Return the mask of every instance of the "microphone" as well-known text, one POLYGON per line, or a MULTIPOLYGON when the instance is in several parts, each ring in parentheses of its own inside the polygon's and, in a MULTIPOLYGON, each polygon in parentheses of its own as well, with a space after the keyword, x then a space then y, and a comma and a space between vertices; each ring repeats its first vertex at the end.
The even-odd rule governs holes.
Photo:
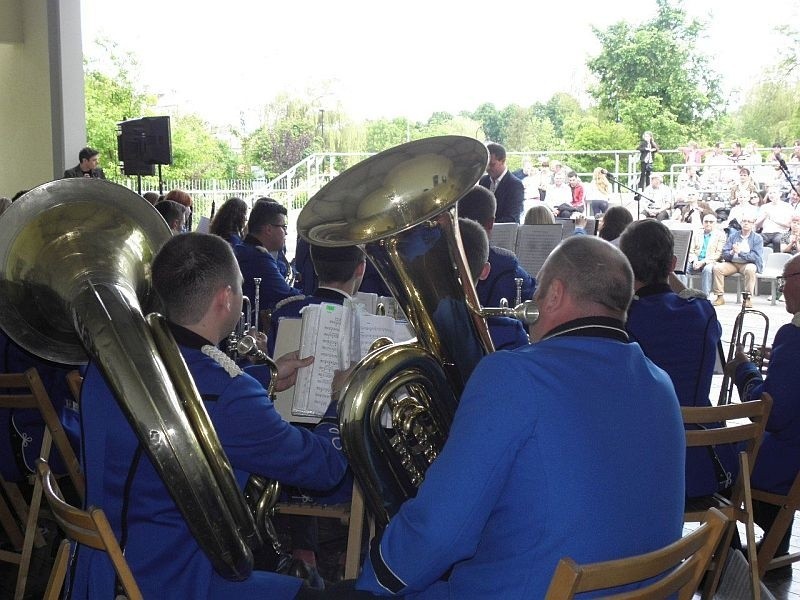
POLYGON ((601 173, 605 175, 609 180, 613 180, 614 179, 614 175, 610 172, 608 170, 604 169, 601 168, 601 173))
POLYGON ((788 169, 785 159, 777 155, 776 155, 775 159, 776 158, 778 162, 780 167, 782 171, 787 171, 788 169))

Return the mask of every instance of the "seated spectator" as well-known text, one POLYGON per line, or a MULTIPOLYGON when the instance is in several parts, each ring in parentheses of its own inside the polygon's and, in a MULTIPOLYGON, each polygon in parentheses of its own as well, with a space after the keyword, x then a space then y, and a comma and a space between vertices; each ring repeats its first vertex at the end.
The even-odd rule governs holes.
POLYGON ((192 197, 186 192, 179 189, 169 191, 164 199, 167 200, 171 200, 179 203, 186 207, 186 221, 185 226, 181 229, 184 231, 191 231, 192 227, 192 197))
POLYGON ((148 201, 150 204, 155 205, 162 199, 159 193, 152 191, 148 191, 143 194, 144 199, 148 201))
MULTIPOLYGON (((674 386, 681 406, 711 407, 709 395, 722 329, 714 309, 706 298, 684 297, 672 291, 668 282, 676 263, 672 233, 662 223, 649 219, 635 222, 626 228, 620 239, 620 249, 628 259, 633 270, 635 295, 628 312, 626 328, 632 340, 638 343, 647 357, 667 372, 674 386)), ((710 495, 725 490, 732 482, 727 473, 737 474, 737 456, 734 448, 728 445, 716 447, 713 458, 706 448, 689 448, 686 455, 686 496, 690 498, 710 495), (719 461, 723 468, 716 472, 719 461)))
POLYGON ((722 252, 722 261, 714 265, 713 272, 713 293, 717 296, 713 302, 714 306, 721 306, 725 304, 724 295, 724 277, 739 272, 744 278, 744 290, 752 296, 745 302, 748 308, 752 306, 752 297, 755 293, 756 279, 756 274, 763 270, 763 260, 762 256, 763 240, 754 230, 755 218, 753 212, 744 214, 741 220, 741 231, 732 229, 729 234, 722 252))
POLYGON ((772 247, 774 252, 780 252, 781 237, 788 232, 793 213, 792 207, 786 202, 782 200, 778 191, 773 188, 768 191, 766 198, 767 202, 761 205, 761 209, 756 218, 755 229, 760 232, 764 242, 764 246, 772 247))
POLYGON ((378 594, 441 598, 544 599, 557 562, 566 555, 581 563, 609 560, 655 550, 679 538, 683 527, 685 438, 675 390, 667 375, 644 356, 638 344, 629 343, 623 325, 633 292, 631 268, 620 251, 595 237, 569 237, 550 254, 539 273, 545 284, 535 293, 541 316, 530 332, 536 343, 515 350, 492 353, 480 361, 461 396, 447 441, 414 498, 405 502, 379 537, 375 537, 355 588, 378 594), (487 400, 502 399, 502 410, 495 411, 491 420, 492 435, 487 435, 487 400))
POLYGON ((780 252, 792 254, 797 254, 800 249, 800 214, 794 214, 791 219, 789 231, 785 232, 781 237, 780 252))
POLYGON ((739 171, 739 180, 731 186, 730 193, 730 207, 734 206, 738 204, 746 204, 753 194, 758 194, 758 187, 751 176, 749 168, 741 168, 739 171))
MULTIPOLYGON (((459 230, 473 284, 486 279, 491 271, 491 265, 488 261, 489 253, 489 242, 487 234, 480 224, 469 219, 459 218, 459 230)), ((506 317, 488 317, 486 321, 495 350, 513 349, 529 344, 528 335, 522 323, 517 319, 506 317)), ((509 303, 513 303, 513 299, 509 299, 509 303)))
POLYGON ((619 246, 619 237, 627 226, 633 222, 633 216, 627 208, 620 206, 611 206, 603 216, 599 224, 598 236, 616 246, 619 246))
POLYGON ((155 208, 164 219, 171 230, 173 235, 177 233, 182 233, 185 223, 185 218, 186 209, 182 204, 169 200, 163 200, 154 205, 155 208))
POLYGON ((529 209, 526 213, 524 221, 524 225, 545 224, 555 224, 555 220, 552 211, 547 207, 543 205, 537 205, 529 209))
POLYGON ((256 202, 250 214, 248 222, 248 233, 242 244, 235 245, 234 249, 243 277, 243 293, 255 304, 255 278, 260 278, 259 309, 272 309, 277 302, 285 298, 302 294, 300 290, 289 286, 281 272, 276 257, 271 253, 280 251, 284 247, 287 227, 287 208, 275 202, 256 202))
POLYGON ((216 235, 224 239, 233 247, 242 243, 242 238, 246 223, 248 207, 246 203, 243 199, 236 197, 231 197, 224 202, 216 212, 209 226, 209 233, 216 235))
MULTIPOLYGON (((779 288, 786 296, 786 311, 794 317, 793 321, 782 326, 775 336, 770 356, 767 378, 762 377, 758 367, 750 361, 739 346, 734 358, 725 366, 725 370, 734 380, 743 401, 758 399, 764 391, 772 396, 773 404, 751 477, 751 485, 757 489, 782 495, 787 494, 800 468, 800 404, 797 400, 797 391, 800 387, 800 371, 797 367, 797 357, 800 352, 800 329, 797 325, 797 315, 800 310, 800 259, 796 256, 785 265, 779 288)), ((769 531, 781 507, 753 501, 754 519, 765 531, 769 531)), ((792 527, 791 523, 776 552, 776 558, 788 553, 792 527)), ((787 565, 789 575, 792 565, 787 565)))
MULTIPOLYGON (((522 268, 513 252, 496 246, 490 246, 489 259, 491 270, 487 278, 477 283, 476 289, 481 306, 495 307, 500 305, 500 300, 504 298, 512 305, 516 297, 516 278, 523 278, 522 293, 522 299, 531 299, 536 286, 536 280, 522 268)), ((458 201, 458 212, 459 216, 476 221, 482 225, 490 238, 494 222, 495 200, 493 194, 481 186, 476 186, 458 201)))
POLYGON ((610 200, 612 191, 612 187, 602 168, 598 167, 593 170, 592 179, 590 183, 585 186, 585 193, 587 208, 586 214, 598 218, 608 210, 610 200))
POLYGON ((575 171, 568 171, 568 185, 571 191, 571 199, 569 203, 564 203, 554 208, 556 209, 558 218, 569 218, 573 213, 585 211, 585 195, 583 186, 580 179, 575 171))
POLYGON ((648 217, 655 218, 658 220, 665 220, 670 217, 672 206, 672 192, 670 188, 663 184, 663 179, 661 173, 652 173, 650 185, 646 187, 642 193, 643 197, 648 198, 648 204, 643 213, 648 217))
POLYGON ((571 206, 572 202, 572 188, 566 184, 566 179, 563 172, 556 172, 553 176, 553 183, 549 185, 546 190, 545 202, 553 211, 554 216, 558 216, 558 207, 565 205, 571 206))
POLYGON ((713 269, 721 258, 726 239, 724 232, 717 227, 717 218, 711 214, 703 215, 703 229, 701 235, 693 235, 689 254, 687 270, 687 274, 701 274, 701 288, 706 297, 710 297, 712 286, 713 269))

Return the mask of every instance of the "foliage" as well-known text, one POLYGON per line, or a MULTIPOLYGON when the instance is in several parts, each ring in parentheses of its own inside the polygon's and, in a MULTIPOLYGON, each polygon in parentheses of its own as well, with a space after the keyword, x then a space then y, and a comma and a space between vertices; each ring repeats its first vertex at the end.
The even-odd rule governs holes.
POLYGON ((702 137, 725 110, 718 76, 710 67, 708 58, 696 50, 697 41, 704 30, 704 25, 696 19, 688 19, 680 0, 656 0, 658 13, 651 21, 635 27, 624 21, 613 24, 605 30, 593 29, 602 46, 600 54, 587 62, 588 66, 599 82, 591 91, 599 106, 611 120, 625 123, 630 128, 639 131, 652 130, 657 140, 670 138, 676 134, 686 137, 702 137))
POLYGON ((736 115, 737 128, 742 134, 744 138, 756 140, 763 147, 771 146, 776 141, 788 144, 796 138, 800 138, 800 107, 796 100, 800 91, 800 83, 791 83, 772 81, 764 81, 753 87, 748 94, 745 103, 736 115))
POLYGON ((171 119, 172 148, 173 152, 173 164, 167 168, 170 178, 183 179, 216 178, 232 178, 237 177, 237 157, 228 145, 214 136, 209 124, 196 115, 190 114, 171 119))

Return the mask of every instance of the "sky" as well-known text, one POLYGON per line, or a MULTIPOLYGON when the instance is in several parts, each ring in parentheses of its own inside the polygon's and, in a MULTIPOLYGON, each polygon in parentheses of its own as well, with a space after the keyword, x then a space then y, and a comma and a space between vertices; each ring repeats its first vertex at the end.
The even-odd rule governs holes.
MULTIPOLYGON (((220 2, 133 0, 81 0, 84 55, 90 58, 99 56, 94 40, 105 37, 116 42, 121 50, 133 52, 139 63, 141 85, 146 91, 160 96, 163 107, 196 113, 215 125, 238 124, 242 118, 248 131, 257 127, 259 109, 281 93, 301 95, 325 111, 341 104, 346 113, 357 119, 404 117, 424 121, 435 111, 457 113, 490 102, 500 109, 512 103, 524 106, 547 101, 555 92, 567 92, 587 102, 586 87, 592 82, 584 63, 601 50, 591 27, 603 29, 620 19, 637 24, 655 15, 655 0, 575 0, 570 3, 511 0, 495 3, 470 0, 405 0, 391 3, 379 0, 310 0, 282 2, 255 0, 227 0, 220 2)), ((778 64, 785 39, 773 30, 778 24, 799 22, 799 1, 688 0, 683 5, 690 15, 707 20, 706 38, 699 44, 723 79, 726 95, 734 106, 768 66, 778 64)))

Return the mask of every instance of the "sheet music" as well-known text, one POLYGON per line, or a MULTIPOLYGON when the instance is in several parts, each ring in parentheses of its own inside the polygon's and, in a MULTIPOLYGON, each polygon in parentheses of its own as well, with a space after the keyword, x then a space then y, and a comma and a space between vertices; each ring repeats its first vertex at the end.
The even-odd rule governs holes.
POLYGON ((560 243, 562 236, 562 224, 556 224, 552 225, 547 224, 543 225, 522 225, 518 227, 517 238, 516 255, 522 267, 530 274, 535 277, 538 273, 545 260, 553 249, 560 243))
POLYGON ((363 305, 367 313, 374 314, 376 313, 376 307, 379 300, 377 293, 364 292, 358 291, 353 298, 354 303, 363 305))
POLYGON ((338 304, 324 303, 303 308, 303 322, 300 345, 300 358, 315 355, 314 363, 298 370, 297 380, 292 409, 292 415, 322 417, 331 401, 331 386, 335 370, 340 368, 340 334, 344 308, 338 304))
MULTIPOLYGON (((274 353, 275 359, 290 352, 299 350, 302 322, 302 318, 283 318, 279 320, 274 353)), ((284 420, 292 422, 311 423, 317 423, 320 418, 312 416, 301 416, 292 414, 292 406, 297 386, 293 386, 276 394, 274 405, 277 411, 284 420)))
POLYGON ((686 272, 693 231, 690 224, 671 223, 665 222, 673 235, 674 241, 673 254, 677 257, 674 273, 683 274, 686 272))
POLYGON ((515 223, 497 223, 493 226, 490 238, 490 244, 496 246, 515 252, 517 233, 519 225, 515 223))
POLYGON ((395 322, 394 318, 389 316, 369 315, 360 315, 360 327, 358 336, 360 353, 358 359, 363 358, 368 352, 373 342, 380 337, 387 337, 395 341, 395 322))
POLYGON ((201 216, 197 225, 196 232, 203 233, 209 233, 210 222, 209 218, 205 216, 201 216))

